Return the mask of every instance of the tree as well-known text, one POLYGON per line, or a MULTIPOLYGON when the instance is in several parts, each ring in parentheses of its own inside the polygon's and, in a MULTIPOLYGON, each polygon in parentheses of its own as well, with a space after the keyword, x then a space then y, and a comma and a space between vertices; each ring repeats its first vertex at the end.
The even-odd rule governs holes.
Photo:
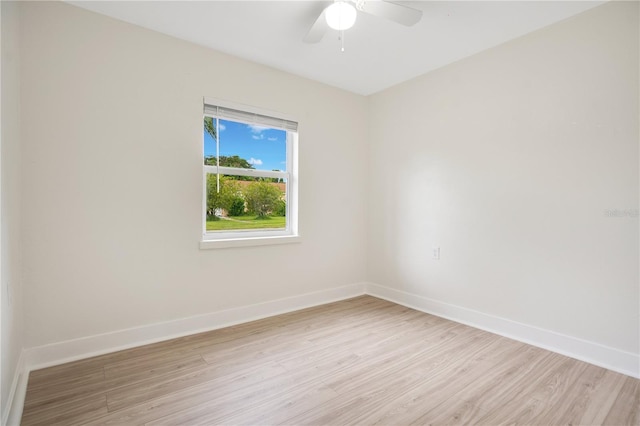
POLYGON ((226 156, 220 156, 220 166, 240 168, 250 169, 254 169, 254 166, 247 161, 247 160, 236 155, 228 157, 226 156))
POLYGON ((275 208, 273 212, 274 215, 277 216, 285 217, 286 215, 286 203, 284 199, 280 199, 276 204, 275 208))
MULTIPOLYGON (((232 156, 220 156, 220 166, 227 167, 232 167, 250 169, 254 169, 254 166, 250 164, 247 160, 236 155, 232 156)), ((205 156, 205 165, 209 165, 213 166, 217 165, 216 158, 215 156, 205 156)))
POLYGON ((204 131, 206 131, 215 141, 217 138, 217 133, 214 125, 213 124, 213 118, 211 117, 204 117, 204 131))
POLYGON ((241 203, 244 208, 244 200, 239 186, 237 182, 233 180, 223 176, 220 177, 220 185, 218 190, 216 175, 210 174, 207 177, 207 215, 208 219, 215 220, 216 216, 216 210, 220 209, 229 212, 233 209, 235 214, 239 209, 239 203, 241 203))
POLYGON ((262 181, 255 181, 248 185, 244 191, 244 195, 247 202, 247 206, 250 211, 257 215, 258 218, 267 218, 276 208, 278 203, 282 197, 282 192, 275 186, 268 182, 262 181))

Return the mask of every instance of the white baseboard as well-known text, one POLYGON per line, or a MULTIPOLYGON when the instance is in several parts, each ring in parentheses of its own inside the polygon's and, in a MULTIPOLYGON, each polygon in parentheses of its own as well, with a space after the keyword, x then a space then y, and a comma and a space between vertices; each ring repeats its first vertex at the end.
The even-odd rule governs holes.
POLYGON ((529 344, 636 378, 640 378, 640 355, 609 347, 593 342, 573 337, 469 309, 372 283, 367 283, 365 290, 367 294, 431 314, 529 344))
POLYGON ((364 282, 261 303, 160 323, 75 339, 27 349, 25 367, 27 372, 33 370, 143 345, 230 326, 297 310, 363 295, 365 287, 364 282))
POLYGON ((23 350, 18 361, 15 371, 8 398, 7 399, 7 405, 3 412, 2 425, 10 426, 19 425, 23 409, 27 386, 27 376, 25 365, 25 351, 23 350))

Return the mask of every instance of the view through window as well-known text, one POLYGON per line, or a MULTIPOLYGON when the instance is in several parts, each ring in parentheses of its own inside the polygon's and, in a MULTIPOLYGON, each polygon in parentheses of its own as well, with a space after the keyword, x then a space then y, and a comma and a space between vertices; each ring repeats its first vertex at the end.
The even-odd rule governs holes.
POLYGON ((209 108, 209 115, 206 106, 203 124, 204 139, 205 213, 205 236, 214 237, 234 237, 291 233, 291 191, 290 184, 292 168, 292 145, 295 132, 277 126, 281 120, 266 117, 262 121, 258 115, 225 109, 221 111, 219 107, 209 108), (269 125, 270 118, 277 125, 269 125), (232 114, 236 119, 225 118, 232 114))

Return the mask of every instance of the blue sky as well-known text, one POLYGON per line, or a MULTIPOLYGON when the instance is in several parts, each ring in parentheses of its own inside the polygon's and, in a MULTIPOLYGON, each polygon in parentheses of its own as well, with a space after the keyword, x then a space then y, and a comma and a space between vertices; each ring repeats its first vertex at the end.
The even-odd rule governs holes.
MULTIPOLYGON (((237 155, 253 164, 255 169, 264 170, 286 170, 286 131, 224 120, 219 120, 220 127, 218 133, 221 156, 230 156, 237 155)), ((216 150, 215 141, 205 130, 204 135, 204 156, 216 156, 216 150)), ((216 121, 214 118, 214 126, 216 121)))

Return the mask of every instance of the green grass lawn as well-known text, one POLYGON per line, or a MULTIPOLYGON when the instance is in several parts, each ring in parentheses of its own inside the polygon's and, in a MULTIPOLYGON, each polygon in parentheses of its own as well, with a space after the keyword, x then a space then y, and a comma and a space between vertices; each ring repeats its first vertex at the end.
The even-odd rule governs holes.
POLYGON ((207 231, 230 230, 264 229, 269 228, 284 229, 286 225, 286 218, 281 216, 277 216, 260 219, 258 219, 253 215, 247 215, 243 216, 239 216, 231 217, 214 221, 207 221, 206 227, 207 231))

